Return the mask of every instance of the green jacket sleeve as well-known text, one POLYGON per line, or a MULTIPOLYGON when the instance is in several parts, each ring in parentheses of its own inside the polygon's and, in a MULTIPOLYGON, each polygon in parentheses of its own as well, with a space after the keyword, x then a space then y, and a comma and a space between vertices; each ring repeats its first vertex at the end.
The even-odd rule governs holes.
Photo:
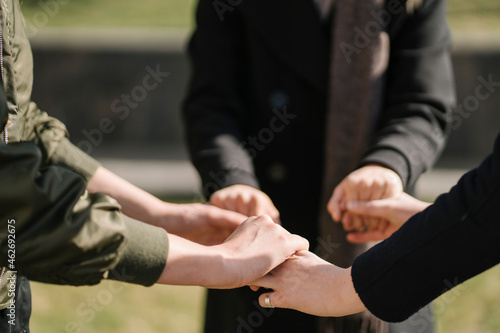
POLYGON ((33 143, 18 143, 6 145, 0 142, 0 176, 2 180, 0 184, 0 266, 9 266, 8 255, 8 220, 15 227, 15 270, 33 280, 47 283, 77 285, 90 285, 98 283, 109 274, 111 278, 144 285, 151 285, 158 279, 165 265, 168 248, 167 234, 164 230, 125 218, 120 211, 120 207, 115 200, 102 194, 87 194, 85 181, 82 176, 64 167, 54 165, 42 168, 42 152, 33 143), (109 273, 118 266, 121 272, 109 273), (122 274, 125 268, 127 275, 122 274))
POLYGON ((50 116, 45 112, 41 111, 35 103, 31 101, 27 113, 19 123, 24 124, 18 141, 30 141, 36 143, 42 151, 45 163, 58 163, 67 166, 71 169, 83 175, 87 182, 94 174, 100 163, 71 143, 68 138, 68 133, 65 126, 58 120, 50 116))
POLYGON ((33 62, 30 44, 26 32, 24 21, 18 1, 12 1, 12 7, 8 7, 2 11, 2 34, 3 68, 2 79, 5 90, 6 100, 10 114, 9 130, 10 142, 21 141, 34 142, 42 150, 44 163, 49 164, 57 163, 65 165, 79 173, 88 181, 93 175, 100 164, 69 142, 65 126, 59 121, 51 117, 31 101, 31 96, 33 80, 33 62))

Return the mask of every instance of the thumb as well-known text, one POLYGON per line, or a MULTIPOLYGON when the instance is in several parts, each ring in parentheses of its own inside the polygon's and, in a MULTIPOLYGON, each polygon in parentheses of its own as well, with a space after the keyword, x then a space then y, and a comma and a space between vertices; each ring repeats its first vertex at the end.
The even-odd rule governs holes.
POLYGON ((215 226, 224 228, 235 229, 243 222, 248 218, 248 217, 240 213, 220 208, 211 204, 207 204, 209 210, 212 210, 207 212, 207 216, 212 220, 212 224, 215 226))
POLYGON ((267 293, 264 293, 259 296, 259 303, 261 307, 266 308, 283 308, 284 306, 282 298, 280 292, 271 292, 267 293), (267 297, 267 302, 266 300, 267 297))
POLYGON ((388 236, 385 236, 382 232, 377 230, 377 231, 358 232, 354 232, 347 234, 346 238, 348 242, 352 243, 353 244, 364 244, 369 242, 378 241, 384 240, 388 236))
POLYGON ((347 210, 353 213, 367 217, 378 217, 388 219, 390 216, 389 212, 390 208, 390 203, 386 198, 381 200, 363 201, 351 201, 347 202, 346 206, 347 210))
POLYGON ((280 214, 278 210, 275 210, 275 212, 273 212, 270 216, 275 223, 279 225, 282 225, 280 217, 280 214))
POLYGON ((218 220, 219 222, 219 227, 224 227, 228 228, 235 229, 245 221, 248 217, 242 214, 235 212, 231 211, 227 211, 225 210, 218 220))
POLYGON ((341 205, 342 200, 344 200, 345 196, 344 190, 343 189, 341 185, 340 185, 336 187, 331 198, 327 205, 327 209, 330 213, 334 221, 340 221, 342 216, 341 205))

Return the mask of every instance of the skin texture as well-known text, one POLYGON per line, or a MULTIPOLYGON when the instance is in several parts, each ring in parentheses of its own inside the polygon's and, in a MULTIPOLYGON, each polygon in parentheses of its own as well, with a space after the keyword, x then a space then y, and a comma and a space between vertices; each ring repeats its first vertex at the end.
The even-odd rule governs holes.
POLYGON ((347 202, 356 201, 366 201, 397 197, 403 193, 403 186, 399 175, 390 169, 377 165, 367 165, 351 173, 336 187, 328 204, 327 208, 331 215, 334 221, 342 223, 345 231, 360 231, 366 229, 375 229, 383 222, 379 217, 373 216, 361 215, 346 209, 347 202))
POLYGON ((338 317, 360 312, 366 309, 354 289, 349 269, 342 269, 327 262, 308 251, 303 251, 298 253, 264 277, 253 283, 251 287, 256 292, 261 286, 275 291, 260 295, 259 302, 261 306, 266 307, 265 299, 268 294, 270 302, 273 307, 294 309, 306 313, 318 316, 333 316, 338 317))
POLYGON ((401 193, 398 197, 386 199, 369 201, 351 201, 346 204, 347 211, 364 217, 373 218, 378 218, 380 222, 374 228, 361 232, 353 232, 348 234, 347 239, 353 243, 364 243, 374 241, 378 241, 386 239, 402 226, 408 219, 417 213, 425 209, 432 204, 421 201, 405 193, 401 193))
POLYGON ((263 192, 253 187, 245 185, 233 185, 215 192, 210 199, 210 203, 220 208, 238 212, 244 215, 250 216, 267 215, 271 217, 276 223, 280 224, 280 214, 269 197, 263 192))
POLYGON ((291 234, 279 225, 275 223, 267 216, 252 217, 243 223, 236 230, 225 242, 219 245, 209 247, 200 245, 175 236, 169 236, 170 246, 167 263, 158 283, 178 285, 197 285, 209 288, 226 289, 244 286, 260 278, 292 256, 296 252, 308 249, 309 245, 306 239, 299 236, 291 234))
MULTIPOLYGON (((267 216, 247 218, 241 214, 205 204, 193 204, 177 205, 164 202, 129 183, 108 170, 99 167, 88 185, 88 191, 105 193, 117 200, 122 206, 123 213, 133 218, 164 228, 169 233, 169 251, 166 265, 157 283, 176 285, 195 285, 211 288, 223 289, 241 287, 263 276, 298 251, 307 250, 309 246, 307 240, 299 236, 291 234, 267 216)), ((269 198, 264 195, 262 199, 269 198)))
POLYGON ((142 190, 104 168, 99 167, 87 186, 88 192, 99 192, 109 195, 119 202, 125 215, 164 229, 168 232, 204 245, 213 245, 222 243, 248 216, 235 212, 221 209, 209 204, 174 204, 165 202, 142 190))
MULTIPOLYGON (((273 290, 273 292, 260 295, 259 302, 261 306, 267 307, 265 300, 267 295, 272 306, 276 307, 293 309, 310 314, 320 316, 343 316, 360 312, 366 309, 354 288, 351 275, 351 268, 343 269, 329 263, 306 250, 298 253, 263 277, 252 284, 251 288, 256 292, 261 286, 273 290)), ((345 204, 345 208, 348 212, 365 217, 381 219, 382 223, 378 225, 376 229, 363 232, 353 232, 348 235, 348 240, 359 243, 382 240, 388 237, 397 230, 412 216, 428 207, 431 204, 414 198, 407 194, 403 193, 394 198, 369 201, 350 201, 345 204)))

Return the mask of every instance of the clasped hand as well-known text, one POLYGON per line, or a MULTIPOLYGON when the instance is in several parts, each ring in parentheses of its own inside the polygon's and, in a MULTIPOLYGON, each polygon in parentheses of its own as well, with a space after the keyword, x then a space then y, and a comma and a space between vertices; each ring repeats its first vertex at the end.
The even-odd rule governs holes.
MULTIPOLYGON (((362 211, 351 209, 356 203, 391 198, 398 198, 403 192, 403 186, 399 175, 390 169, 377 165, 367 165, 349 174, 335 189, 327 207, 334 221, 342 223, 344 230, 358 236, 360 232, 366 231, 385 230, 390 226, 390 221, 379 216, 366 214, 362 211)), ((353 241, 360 241, 349 233, 348 240, 353 241)))

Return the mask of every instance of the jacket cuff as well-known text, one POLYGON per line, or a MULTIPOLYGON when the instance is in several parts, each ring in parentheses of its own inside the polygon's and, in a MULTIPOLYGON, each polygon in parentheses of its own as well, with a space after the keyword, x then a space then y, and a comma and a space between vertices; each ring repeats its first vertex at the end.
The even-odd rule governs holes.
POLYGON ((67 138, 63 138, 57 146, 54 151, 51 158, 53 162, 65 165, 77 172, 83 176, 87 183, 92 177, 97 169, 101 164, 93 158, 79 149, 79 148, 72 144, 67 138))
POLYGON ((165 230, 145 223, 134 220, 123 215, 123 218, 127 231, 126 242, 124 246, 117 266, 109 274, 108 278, 114 280, 148 286, 153 285, 159 278, 164 269, 168 253, 169 244, 167 234, 165 230))
POLYGON ((369 153, 366 157, 361 160, 360 167, 364 166, 368 164, 378 164, 388 168, 396 172, 400 177, 402 181, 403 187, 406 190, 408 187, 413 185, 410 180, 411 176, 410 166, 406 158, 396 151, 391 149, 382 149, 384 150, 379 150, 369 153))

